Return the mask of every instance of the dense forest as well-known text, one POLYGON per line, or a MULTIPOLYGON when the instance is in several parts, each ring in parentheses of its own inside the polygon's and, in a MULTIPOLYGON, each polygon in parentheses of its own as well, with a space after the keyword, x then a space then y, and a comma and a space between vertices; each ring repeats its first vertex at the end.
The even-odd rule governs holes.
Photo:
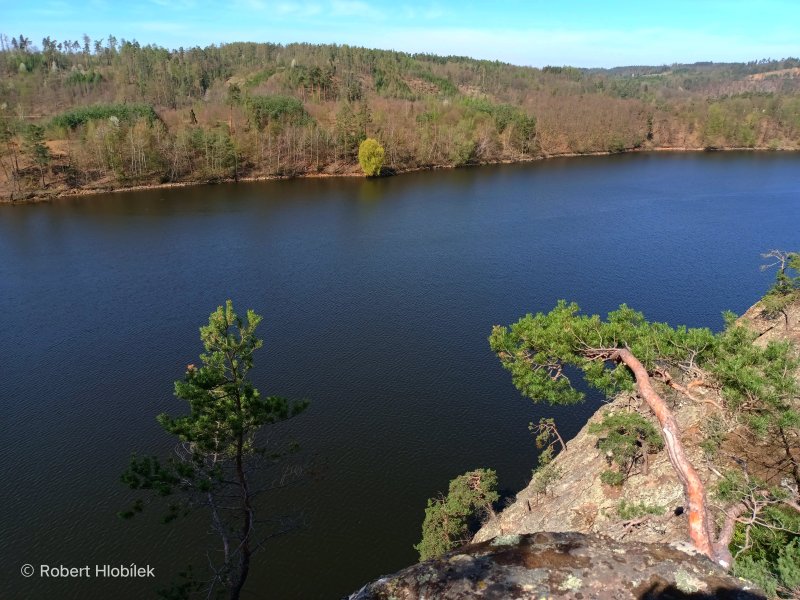
POLYGON ((720 149, 725 148, 798 149, 800 145, 800 59, 603 69, 560 67, 533 68, 454 56, 445 57, 333 45, 240 43, 172 50, 117 38, 69 40, 43 39, 40 47, 22 35, 15 38, 0 35, 0 197, 6 200, 58 194, 81 189, 110 189, 150 184, 312 174, 358 173, 357 155, 360 142, 371 136, 385 148, 384 172, 506 161, 520 161, 561 154, 627 151, 637 149, 720 149))

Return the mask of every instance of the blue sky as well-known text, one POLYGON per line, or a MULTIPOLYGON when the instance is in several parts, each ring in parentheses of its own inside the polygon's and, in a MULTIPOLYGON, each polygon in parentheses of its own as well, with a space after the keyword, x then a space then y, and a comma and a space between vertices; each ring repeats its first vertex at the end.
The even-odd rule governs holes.
POLYGON ((35 2, 0 0, 0 33, 29 36, 38 47, 45 36, 74 40, 86 33, 93 39, 113 35, 172 48, 236 41, 337 43, 406 51, 456 54, 533 66, 569 64, 582 67, 702 61, 742 61, 800 55, 800 4, 797 0, 721 1, 715 0, 627 1, 601 0, 499 1, 495 2, 384 0, 236 0, 228 3, 197 0, 93 0, 78 2, 62 0, 39 0, 35 2))

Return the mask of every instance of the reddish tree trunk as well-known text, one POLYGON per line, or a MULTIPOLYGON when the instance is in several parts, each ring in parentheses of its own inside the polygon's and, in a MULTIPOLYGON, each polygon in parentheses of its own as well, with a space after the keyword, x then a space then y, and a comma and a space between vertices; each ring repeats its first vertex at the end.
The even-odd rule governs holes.
POLYGON ((609 358, 614 361, 621 361, 632 371, 637 383, 638 392, 647 403, 659 421, 670 461, 684 489, 686 499, 689 524, 689 536, 695 548, 726 568, 730 566, 732 559, 723 535, 719 543, 714 544, 714 525, 708 508, 704 484, 686 455, 680 437, 680 431, 672 412, 651 385, 649 374, 640 361, 628 349, 615 349, 609 358))

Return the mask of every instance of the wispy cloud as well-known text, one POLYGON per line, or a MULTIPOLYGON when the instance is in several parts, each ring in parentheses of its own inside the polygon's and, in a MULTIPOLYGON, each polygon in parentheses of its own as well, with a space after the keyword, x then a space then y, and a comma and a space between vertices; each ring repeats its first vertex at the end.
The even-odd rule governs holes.
POLYGON ((308 17, 317 15, 323 12, 322 6, 318 4, 287 2, 280 2, 273 9, 276 14, 283 16, 287 16, 308 17))
POLYGON ((194 0, 150 0, 151 3, 157 5, 158 7, 173 10, 192 10, 197 8, 197 2, 194 0))
POLYGON ((447 11, 437 7, 432 7, 425 10, 422 14, 422 18, 429 20, 440 19, 448 14, 447 11))
POLYGON ((668 10, 660 4, 628 10, 622 2, 580 2, 584 9, 576 14, 573 8, 557 4, 516 0, 489 4, 459 0, 280 0, 148 0, 126 3, 109 0, 44 0, 28 5, 0 0, 5 27, 39 40, 46 35, 77 40, 83 32, 129 38, 172 47, 238 41, 335 43, 416 52, 463 55, 528 65, 567 64, 578 66, 613 66, 623 64, 690 62, 701 60, 728 61, 797 55, 800 44, 800 29, 792 26, 800 12, 800 3, 774 0, 759 0, 787 18, 777 21, 762 11, 748 11, 744 3, 725 4, 698 3, 688 0, 673 0, 677 5, 697 11, 689 21, 670 3, 668 10))
POLYGON ((409 21, 430 20, 434 20, 441 19, 449 14, 449 13, 439 6, 436 5, 423 8, 422 9, 408 4, 406 4, 399 7, 399 15, 404 19, 409 21))
POLYGON ((651 28, 625 31, 617 30, 561 30, 527 29, 482 30, 474 28, 412 27, 383 31, 380 36, 364 35, 359 43, 412 52, 430 52, 444 54, 458 54, 493 60, 498 59, 518 64, 541 66, 548 64, 569 64, 583 67, 631 64, 669 64, 676 62, 747 60, 765 56, 784 57, 796 53, 797 39, 787 38, 766 44, 740 36, 715 34, 693 31, 651 28))
POLYGON ((331 3, 331 11, 332 15, 340 17, 344 16, 349 17, 364 18, 376 20, 382 20, 388 18, 388 13, 377 9, 371 4, 358 0, 333 0, 331 3))
POLYGON ((323 6, 318 3, 283 1, 277 2, 265 0, 237 0, 230 9, 235 12, 237 8, 267 16, 306 18, 323 13, 323 6))
POLYGON ((133 24, 135 29, 150 32, 173 34, 184 34, 190 31, 190 26, 184 23, 178 23, 163 21, 139 21, 134 23, 133 24))
POLYGON ((69 17, 75 12, 73 6, 66 2, 59 0, 54 0, 33 8, 32 12, 41 17, 59 19, 69 17))
POLYGON ((238 6, 247 10, 251 10, 260 12, 265 10, 269 7, 269 3, 263 0, 244 0, 235 3, 235 6, 238 6))

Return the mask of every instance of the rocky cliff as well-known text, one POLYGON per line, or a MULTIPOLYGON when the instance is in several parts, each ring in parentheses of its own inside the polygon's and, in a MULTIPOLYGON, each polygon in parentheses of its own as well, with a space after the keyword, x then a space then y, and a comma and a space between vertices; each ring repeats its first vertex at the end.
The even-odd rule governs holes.
MULTIPOLYGON (((621 395, 598 410, 584 427, 551 464, 547 483, 536 475, 527 487, 517 494, 515 501, 478 531, 473 541, 482 542, 499 535, 568 531, 601 534, 616 540, 689 544, 683 490, 665 451, 648 456, 648 468, 632 472, 621 487, 601 483, 600 474, 608 468, 609 460, 597 447, 598 437, 589 433, 590 425, 615 412, 638 412, 656 424, 647 407, 634 395, 621 395)), ((800 447, 794 448, 793 456, 786 456, 784 450, 767 440, 758 440, 735 429, 712 452, 708 451, 708 441, 716 420, 722 418, 724 402, 718 389, 711 385, 696 385, 698 381, 684 381, 684 394, 660 384, 658 391, 670 405, 678 422, 688 456, 708 490, 714 490, 723 470, 731 467, 733 461, 747 464, 750 472, 768 483, 778 485, 791 471, 791 462, 800 462, 800 447)), ((785 315, 765 316, 760 303, 751 307, 738 321, 760 334, 754 344, 761 345, 773 340, 787 340, 800 345, 800 302, 794 302, 785 315)))
MULTIPOLYGON (((647 464, 631 472, 622 486, 608 486, 599 478, 611 459, 598 449, 598 437, 589 432, 590 425, 615 412, 637 412, 656 423, 646 406, 633 394, 619 396, 602 407, 549 466, 545 475, 540 471, 504 510, 487 521, 468 545, 441 558, 419 564, 375 582, 350 597, 354 600, 424 598, 528 598, 551 597, 580 598, 763 598, 748 582, 728 576, 720 567, 694 552, 689 540, 683 488, 664 450, 648 457, 647 464)), ((759 441, 735 429, 710 451, 708 443, 715 423, 725 412, 720 390, 703 382, 681 381, 681 392, 660 383, 658 391, 670 406, 678 422, 687 454, 708 490, 713 490, 731 460, 748 465, 748 471, 776 486, 791 472, 791 465, 800 461, 800 446, 784 452, 769 440, 759 441)), ((785 314, 768 318, 757 304, 739 320, 760 334, 755 343, 761 345, 772 339, 800 342, 800 301, 785 314)))
MULTIPOLYGON (((637 411, 649 417, 647 407, 632 395, 623 395, 600 408, 550 465, 550 484, 541 481, 541 475, 535 476, 527 487, 517 494, 515 501, 496 517, 485 524, 473 539, 480 543, 499 535, 532 533, 540 531, 562 532, 569 531, 602 534, 617 540, 670 543, 688 542, 686 515, 683 510, 684 496, 683 490, 665 451, 649 456, 649 473, 633 472, 622 486, 611 486, 600 482, 601 473, 609 467, 609 460, 597 447, 598 437, 589 433, 589 426, 616 412, 637 411)), ((666 390, 660 390, 670 403, 683 433, 683 440, 689 456, 707 487, 713 486, 719 477, 701 449, 703 424, 719 399, 713 390, 699 389, 693 394, 706 402, 692 402, 666 390)))

